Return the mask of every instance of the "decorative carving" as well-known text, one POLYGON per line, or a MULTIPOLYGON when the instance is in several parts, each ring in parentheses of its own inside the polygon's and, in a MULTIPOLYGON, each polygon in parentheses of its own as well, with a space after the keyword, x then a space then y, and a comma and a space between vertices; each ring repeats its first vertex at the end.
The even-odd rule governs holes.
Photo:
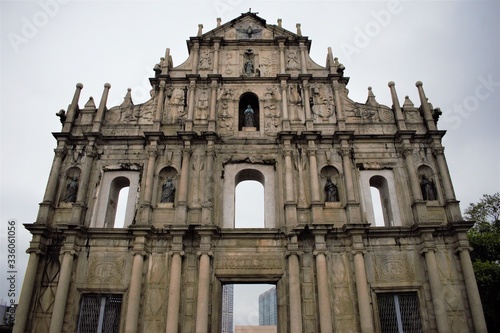
POLYGON ((264 113, 266 117, 280 117, 280 112, 278 107, 277 109, 277 103, 281 98, 281 94, 280 94, 278 89, 277 88, 267 87, 263 97, 262 99, 264 108, 264 113))
POLYGON ((288 88, 288 99, 290 107, 290 118, 295 121, 300 121, 301 119, 300 115, 299 114, 302 110, 302 98, 300 92, 300 91, 296 85, 289 85, 288 88))
POLYGON ((244 59, 245 59, 243 67, 243 75, 247 76, 252 77, 255 75, 255 67, 254 62, 255 54, 254 54, 252 49, 247 49, 244 54, 244 59))
POLYGON ((103 257, 95 258, 93 256, 89 263, 89 273, 87 279, 87 283, 112 284, 123 284, 123 272, 125 264, 124 259, 116 258, 103 257))
POLYGON ((66 190, 63 201, 66 202, 70 203, 74 203, 76 201, 78 189, 78 177, 74 176, 68 183, 66 187, 66 190))
POLYGON ((184 119, 187 113, 185 110, 185 99, 186 89, 176 88, 172 90, 172 95, 170 99, 165 101, 166 106, 165 109, 167 113, 165 118, 167 123, 175 123, 180 119, 184 119))
POLYGON ((287 53, 287 57, 286 68, 292 70, 296 70, 300 69, 300 64, 298 52, 295 50, 291 50, 287 53))
POLYGON ((211 67, 211 61, 210 50, 206 49, 202 51, 200 55, 199 65, 199 69, 210 69, 211 67))
POLYGON ((329 117, 333 115, 334 110, 333 109, 333 95, 328 92, 328 88, 323 84, 316 84, 312 86, 311 97, 311 108, 315 121, 319 116, 323 121, 327 121, 329 117))
POLYGON ((208 117, 208 100, 207 89, 201 89, 200 94, 197 105, 198 112, 196 117, 197 119, 206 120, 208 117))
POLYGON ((408 281, 414 281, 415 275, 413 268, 413 264, 409 258, 405 256, 397 256, 390 254, 383 254, 379 253, 375 256, 373 256, 373 264, 375 276, 375 280, 378 282, 408 281))
POLYGON ((262 52, 262 53, 259 58, 259 66, 260 76, 265 77, 272 77, 276 75, 277 71, 277 53, 275 52, 262 52))
POLYGON ((217 255, 215 261, 215 269, 223 269, 238 270, 243 269, 256 270, 283 269, 283 260, 281 254, 271 255, 259 255, 253 254, 251 255, 246 253, 241 255, 227 254, 226 255, 222 254, 217 255))

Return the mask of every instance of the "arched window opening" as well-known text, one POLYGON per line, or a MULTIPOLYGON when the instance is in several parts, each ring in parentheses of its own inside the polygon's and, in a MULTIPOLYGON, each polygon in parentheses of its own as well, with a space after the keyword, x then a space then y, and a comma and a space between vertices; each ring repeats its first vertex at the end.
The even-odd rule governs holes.
POLYGON ((119 192, 117 205, 114 223, 114 228, 123 228, 125 223, 126 210, 127 206, 127 201, 130 187, 128 186, 127 186, 122 188, 119 192))
POLYGON ((119 202, 119 196, 122 189, 126 188, 127 195, 128 193, 128 187, 130 186, 130 182, 128 178, 124 177, 116 177, 111 183, 107 207, 106 208, 105 227, 111 228, 113 227, 123 227, 125 222, 126 211, 128 199, 129 198, 124 196, 123 213, 123 218, 119 224, 122 226, 115 225, 116 220, 119 202))
POLYGON ((372 198, 372 208, 374 209, 375 221, 376 225, 390 226, 394 225, 394 220, 392 211, 391 206, 391 202, 387 180, 381 176, 374 176, 370 178, 370 183, 372 198), (377 223, 377 209, 374 207, 381 207, 382 216, 383 220, 377 223), (377 196, 376 192, 378 192, 378 196, 377 196), (373 192, 374 192, 375 190, 375 196, 373 192), (374 200, 378 197, 376 201, 374 200))
POLYGON ((260 126, 259 121, 259 100, 256 94, 249 92, 240 95, 239 106, 239 116, 238 127, 239 131, 244 131, 242 130, 250 131, 254 130, 259 131, 260 126))
POLYGON ((264 219, 264 187, 260 182, 253 180, 241 181, 236 187, 235 192, 235 228, 265 228, 264 219))
POLYGON ((371 186, 370 189, 373 208, 375 221, 375 226, 383 226, 385 225, 381 197, 380 191, 375 187, 371 186))

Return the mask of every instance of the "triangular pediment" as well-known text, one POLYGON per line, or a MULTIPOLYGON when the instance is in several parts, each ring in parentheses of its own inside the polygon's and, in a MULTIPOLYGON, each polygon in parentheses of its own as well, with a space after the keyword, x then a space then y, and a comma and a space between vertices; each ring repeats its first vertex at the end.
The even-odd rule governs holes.
POLYGON ((290 39, 296 39, 302 37, 276 25, 268 24, 267 25, 266 20, 251 12, 247 12, 236 18, 214 29, 204 33, 200 36, 202 39, 221 38, 228 40, 271 40, 277 37, 284 37, 290 39))

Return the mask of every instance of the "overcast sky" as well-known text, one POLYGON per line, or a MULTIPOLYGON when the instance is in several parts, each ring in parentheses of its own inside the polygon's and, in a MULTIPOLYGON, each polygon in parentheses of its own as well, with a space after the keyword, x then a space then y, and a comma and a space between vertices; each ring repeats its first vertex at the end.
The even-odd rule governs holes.
MULTIPOLYGON (((445 151, 457 198, 461 203, 462 210, 486 193, 493 193, 500 190, 500 45, 500 1, 246 1, 234 0, 194 1, 0 1, 1 19, 1 120, 0 124, 1 178, 0 247, 2 271, 6 262, 6 235, 8 219, 16 219, 19 225, 34 222, 44 193, 56 142, 51 133, 61 130, 59 120, 54 114, 61 109, 67 109, 78 81, 84 85, 79 104, 81 108, 92 95, 98 104, 105 82, 112 84, 107 108, 121 103, 128 88, 132 88, 133 102, 138 104, 149 99, 149 77, 153 76, 153 67, 165 53, 165 48, 170 48, 175 67, 188 57, 186 40, 196 35, 200 22, 206 32, 216 27, 216 18, 220 16, 224 24, 250 9, 272 25, 281 17, 285 29, 295 32, 296 23, 301 23, 302 34, 312 39, 311 56, 318 64, 325 65, 328 46, 346 67, 351 100, 366 102, 368 85, 372 87, 379 103, 391 106, 390 93, 387 83, 394 80, 401 105, 406 94, 416 105, 420 105, 415 82, 421 80, 430 103, 444 111, 437 127, 448 132, 444 139, 445 151)), ((30 235, 19 230, 17 245, 20 254, 28 247, 30 235)), ((18 278, 18 291, 24 264, 20 262, 18 278)), ((8 299, 1 282, 0 298, 8 299)))

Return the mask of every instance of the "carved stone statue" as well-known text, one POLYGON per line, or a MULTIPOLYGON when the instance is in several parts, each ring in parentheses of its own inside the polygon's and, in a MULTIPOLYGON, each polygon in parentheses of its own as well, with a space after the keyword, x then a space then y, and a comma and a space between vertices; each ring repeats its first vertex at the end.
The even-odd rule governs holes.
POLYGON ((434 181, 433 180, 429 180, 425 175, 422 175, 421 185, 422 195, 424 200, 429 201, 437 200, 437 193, 434 181))
POLYGON ((248 105, 246 110, 244 112, 244 127, 255 127, 254 122, 254 111, 250 105, 248 105))
POLYGON ((254 70, 253 60, 249 59, 245 62, 244 68, 246 75, 253 74, 254 70))
POLYGON ((161 190, 162 188, 160 202, 164 203, 167 202, 174 202, 175 192, 175 187, 173 183, 172 182, 172 178, 168 177, 164 184, 162 185, 161 190))
POLYGON ((66 189, 65 195, 63 201, 65 202, 74 203, 76 200, 78 189, 78 177, 74 176, 72 180, 67 184, 66 189))
POLYGON ((338 193, 338 189, 336 185, 332 182, 330 176, 328 179, 327 177, 327 182, 325 185, 325 193, 326 195, 325 202, 338 202, 339 200, 338 193))
POLYGON ((169 203, 174 202, 175 192, 175 187, 170 177, 168 177, 165 182, 162 186, 162 193, 160 202, 163 203, 169 203))

